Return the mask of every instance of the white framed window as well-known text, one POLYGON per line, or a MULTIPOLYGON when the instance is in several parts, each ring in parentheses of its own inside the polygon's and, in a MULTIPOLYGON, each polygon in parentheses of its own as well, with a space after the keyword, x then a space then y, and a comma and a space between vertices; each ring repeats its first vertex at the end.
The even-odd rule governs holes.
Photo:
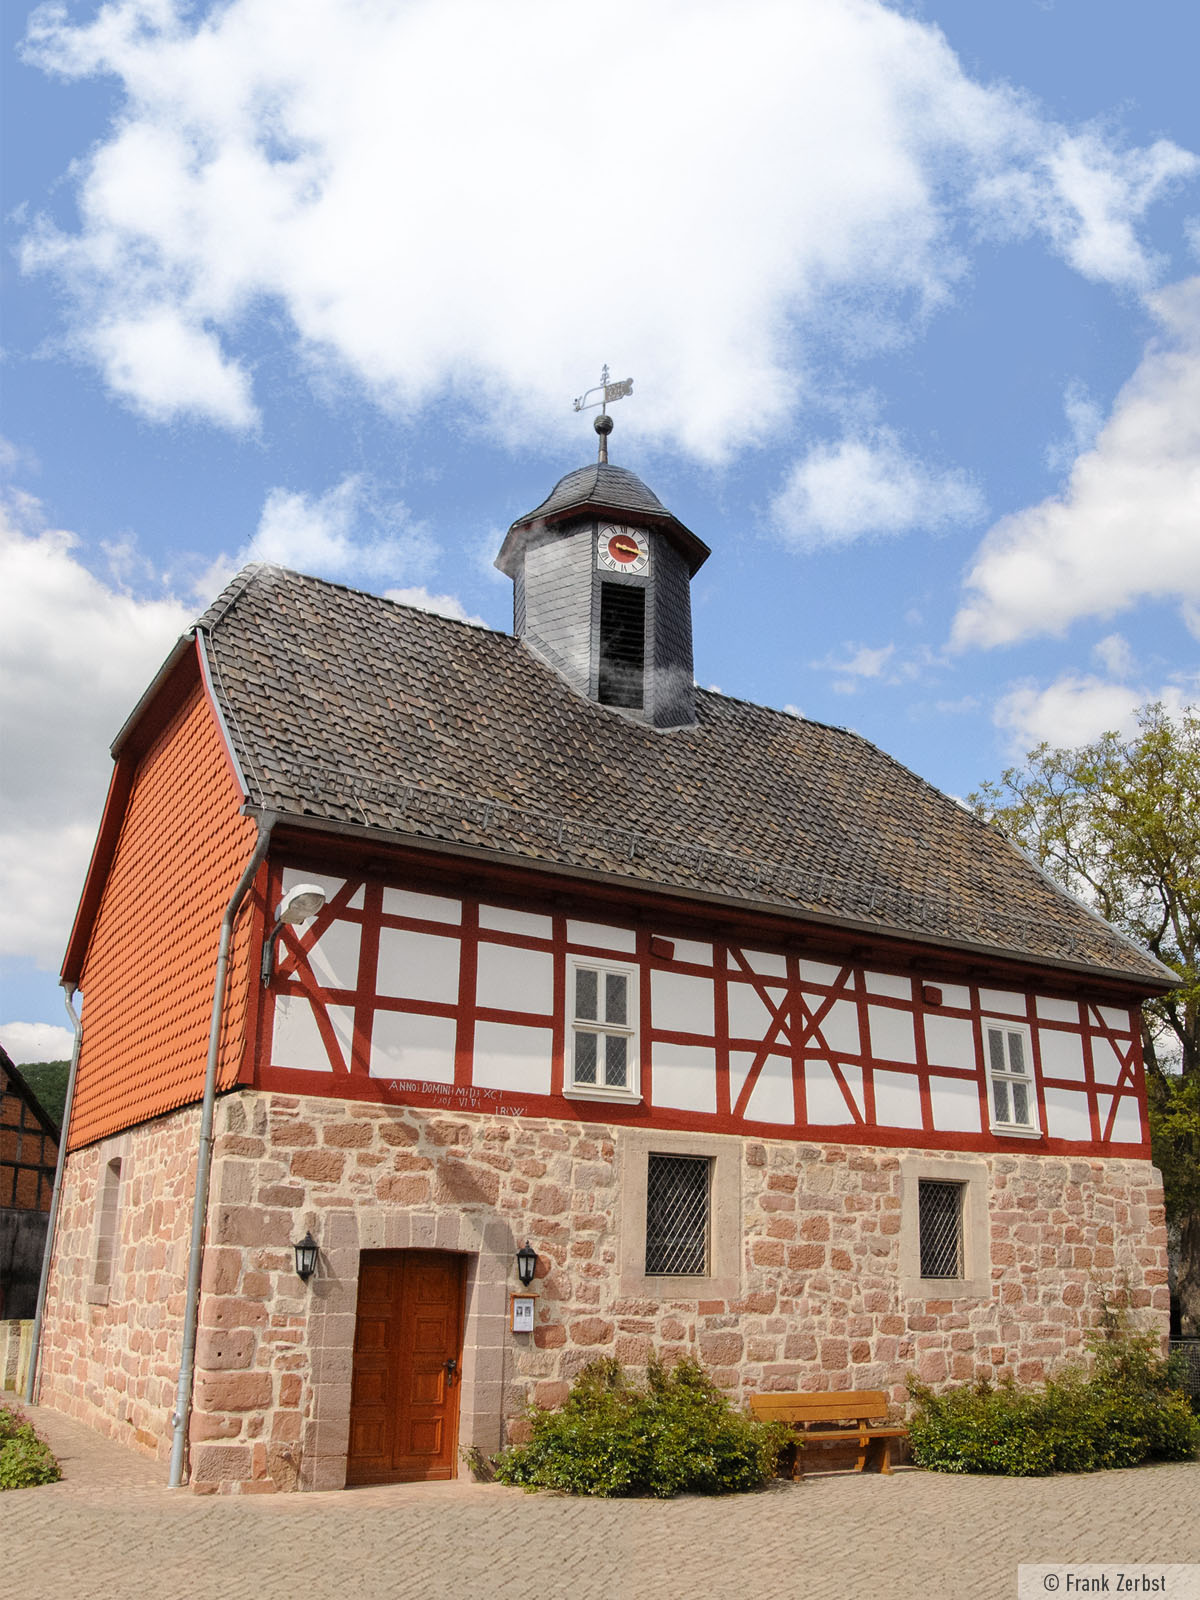
POLYGON ((983 1027, 991 1127, 994 1132, 1035 1136, 1039 1133, 1030 1030, 1022 1025, 985 1019, 983 1027))
POLYGON ((634 1100, 640 1099, 638 1052, 638 968, 626 964, 572 959, 567 966, 569 1027, 566 1095, 583 1098, 634 1100))

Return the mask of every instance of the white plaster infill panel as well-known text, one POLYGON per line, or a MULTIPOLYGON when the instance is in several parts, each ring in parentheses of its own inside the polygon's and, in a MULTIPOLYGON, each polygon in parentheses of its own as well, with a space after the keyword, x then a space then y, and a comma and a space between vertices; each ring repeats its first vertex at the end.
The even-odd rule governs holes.
MULTIPOLYGON (((840 975, 840 968, 801 958, 798 963, 798 973, 802 983, 812 983, 831 988, 837 981, 840 975)), ((853 979, 847 981, 847 989, 853 989, 853 979)))
POLYGON ((864 974, 865 987, 868 992, 908 1001, 912 1000, 912 982, 910 978, 876 972, 868 970, 864 974))
POLYGON ((457 1024, 454 1019, 404 1012, 376 1009, 373 1019, 369 1068, 371 1076, 395 1079, 411 1079, 424 1082, 452 1083, 454 1079, 457 1024))
POLYGON ((1115 1085, 1123 1069, 1123 1062, 1118 1052, 1108 1038, 1092 1036, 1092 1058, 1094 1078, 1098 1084, 1115 1085))
POLYGON ((985 989, 979 989, 979 1001, 981 1010, 986 1013, 994 1013, 1004 1016, 1014 1016, 1024 1018, 1027 1013, 1026 997, 1023 993, 985 989))
POLYGON ((876 1068, 873 1077, 875 1093, 875 1123, 882 1127, 919 1128, 923 1126, 919 1078, 914 1074, 891 1072, 876 1068))
POLYGON ((459 939, 383 926, 380 930, 376 991, 383 996, 449 1004, 457 1004, 459 989, 459 967, 461 944, 459 939))
POLYGON ((714 1006, 713 983, 709 979, 655 969, 651 975, 651 1025, 655 1030, 698 1034, 712 1036, 714 1028, 714 1006))
POLYGON ((569 945, 601 949, 631 954, 636 953, 636 933, 630 929, 581 921, 567 920, 567 940, 569 945))
POLYGON ((476 1003, 481 1008, 551 1015, 554 1008, 554 972, 553 957, 550 953, 481 941, 478 945, 476 1003))
POLYGON ((681 963, 705 966, 713 966, 713 946, 709 943, 680 939, 671 939, 674 946, 674 960, 681 963))
POLYGON ((461 924, 462 914, 461 900, 390 887, 384 887, 382 911, 386 915, 453 924, 461 924))
POLYGON ((1046 1131, 1049 1137, 1067 1140, 1090 1142, 1092 1136, 1087 1093, 1047 1086, 1043 1091, 1046 1116, 1046 1131))
POLYGON ((711 1048, 658 1041, 652 1046, 653 1103, 657 1106, 700 1112, 714 1113, 716 1109, 716 1068, 715 1051, 711 1048))
POLYGON ((975 1041, 973 1024, 969 1019, 926 1013, 923 1019, 927 1060, 930 1066, 952 1067, 964 1069, 974 1069, 976 1065, 975 1041))
POLYGON ((943 1158, 921 1154, 900 1156, 901 1210, 900 1254, 901 1294, 907 1299, 931 1300, 988 1299, 992 1294, 988 1206, 988 1167, 985 1160, 967 1157, 943 1158), (924 1279, 920 1274, 919 1184, 922 1179, 963 1185, 962 1226, 964 1273, 961 1279, 924 1279))
MULTIPOLYGON (((1127 1094, 1120 1097, 1110 1136, 1111 1142, 1126 1143, 1141 1143, 1145 1137, 1139 1104, 1135 1095, 1127 1094)), ((1102 1132, 1107 1120, 1111 1106, 1111 1096, 1100 1094, 1098 1098, 1099 1118, 1102 1132)))
POLYGON ((743 949, 740 953, 747 964, 754 973, 760 976, 787 979, 787 961, 784 955, 778 952, 768 952, 751 949, 743 949))
MULTIPOLYGON (((271 1066, 287 1069, 331 1073, 334 1068, 314 1015, 311 1001, 302 994, 280 994, 274 997, 271 1066)), ((342 1055, 342 1067, 349 1070, 354 1021, 354 1007, 332 1004, 324 1007, 342 1055)))
POLYGON ((1095 1008, 1099 1016, 1106 1026, 1116 1033, 1129 1034, 1132 1030, 1131 1013, 1121 1009, 1101 1005, 1095 1008))
POLYGON ((1082 1083, 1086 1078, 1082 1039, 1080 1033, 1040 1027, 1038 1031, 1042 1071, 1043 1077, 1069 1079, 1082 1083))
POLYGON ((473 1082, 476 1087, 489 1087, 521 1094, 548 1095, 551 1088, 552 1050, 553 1034, 550 1027, 543 1028, 478 1021, 475 1027, 473 1082))
POLYGON ((742 1140, 734 1136, 621 1128, 616 1132, 617 1158, 620 1180, 619 1233, 619 1291, 622 1296, 668 1302, 693 1299, 735 1299, 742 1293, 742 1140), (650 1154, 705 1158, 712 1162, 710 1189, 710 1276, 646 1276, 645 1271, 648 1162, 650 1154))
POLYGON ((791 1125, 795 1123, 795 1101, 791 1058, 772 1054, 764 1063, 747 1105, 745 1114, 746 1120, 791 1125))
POLYGON ((502 907, 481 904, 479 908, 479 925, 481 929, 502 932, 523 937, 550 940, 553 934, 553 921, 550 916, 502 907))
POLYGON ((979 1133, 981 1129, 978 1088, 976 1080, 953 1078, 930 1074, 930 1091, 933 1128, 938 1131, 979 1133))
MULTIPOLYGON (((805 1062, 805 1080, 808 1124, 835 1125, 852 1123, 855 1118, 830 1065, 824 1061, 809 1059, 805 1062)), ((842 1062, 839 1069, 861 1117, 863 1107, 862 1070, 860 1066, 842 1062)))
MULTIPOLYGON (((757 1040, 764 1037, 773 1020, 771 1014, 755 986, 748 982, 729 981, 727 992, 729 1034, 731 1038, 757 1040)), ((776 997, 782 999, 786 991, 779 990, 776 997)))
MULTIPOLYGON (((856 1055, 862 1053, 858 1009, 854 1001, 839 999, 834 1001, 819 1023, 820 1034, 830 1051, 836 1054, 847 1054, 856 1055)), ((810 998, 810 1005, 817 1006, 810 998)))
POLYGON ((325 929, 307 953, 308 965, 321 988, 349 991, 357 990, 361 937, 360 924, 335 918, 325 929))
POLYGON ((966 1011, 971 1010, 971 1001, 970 990, 965 986, 947 983, 935 976, 922 979, 922 984, 928 984, 940 990, 942 995, 942 1007, 966 1011))
POLYGON ((1040 1020, 1079 1024, 1079 1008, 1076 1002, 1052 997, 1036 996, 1036 1011, 1040 1020))
MULTIPOLYGON (((344 888, 346 880, 342 878, 288 867, 283 870, 281 887, 284 894, 301 883, 317 884, 325 891, 327 904, 344 888)), ((360 885, 346 903, 348 909, 362 909, 364 903, 362 886, 360 885)))
POLYGON ((868 1008, 871 1043, 871 1054, 878 1060, 916 1064, 914 1017, 911 1011, 872 1006, 868 1008))

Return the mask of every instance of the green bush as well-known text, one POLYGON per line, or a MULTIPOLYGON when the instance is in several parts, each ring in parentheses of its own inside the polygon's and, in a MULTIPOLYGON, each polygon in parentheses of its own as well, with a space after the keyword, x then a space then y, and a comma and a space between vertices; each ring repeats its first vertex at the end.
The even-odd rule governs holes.
POLYGON ((60 1480, 62 1473, 56 1458, 21 1413, 0 1404, 0 1491, 35 1486, 60 1480))
POLYGON ((1107 1309, 1102 1329, 1088 1341, 1093 1358, 1091 1375, 1070 1368, 1037 1390, 1019 1390, 1010 1378, 994 1387, 985 1382, 937 1394, 911 1378, 908 1387, 918 1406, 908 1426, 914 1462, 933 1470, 1027 1476, 1131 1466, 1149 1459, 1189 1460, 1200 1450, 1200 1427, 1184 1395, 1177 1390, 1174 1365, 1159 1355, 1155 1335, 1133 1333, 1107 1309))
POLYGON ((655 1357, 649 1362, 644 1383, 631 1382, 618 1362, 609 1357, 592 1363, 580 1374, 563 1406, 555 1411, 532 1410, 530 1441, 502 1452, 493 1466, 496 1480, 531 1490, 546 1488, 588 1496, 667 1498, 679 1493, 714 1494, 744 1492, 760 1488, 774 1472, 779 1453, 791 1436, 786 1428, 737 1413, 695 1360, 682 1360, 671 1370, 655 1357))

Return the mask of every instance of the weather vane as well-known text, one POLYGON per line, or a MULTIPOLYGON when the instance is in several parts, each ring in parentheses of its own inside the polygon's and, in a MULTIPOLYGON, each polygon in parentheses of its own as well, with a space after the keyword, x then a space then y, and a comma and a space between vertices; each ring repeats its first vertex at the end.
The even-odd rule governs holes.
POLYGON ((607 404, 632 394, 634 379, 630 378, 613 383, 609 378, 609 368, 606 363, 602 369, 602 379, 600 384, 586 391, 584 395, 575 399, 573 404, 576 412, 585 411, 599 405, 601 414, 595 419, 593 425, 599 437, 598 461, 605 465, 608 460, 607 440, 613 428, 613 420, 607 413, 607 404), (598 394, 599 400, 590 398, 598 394))

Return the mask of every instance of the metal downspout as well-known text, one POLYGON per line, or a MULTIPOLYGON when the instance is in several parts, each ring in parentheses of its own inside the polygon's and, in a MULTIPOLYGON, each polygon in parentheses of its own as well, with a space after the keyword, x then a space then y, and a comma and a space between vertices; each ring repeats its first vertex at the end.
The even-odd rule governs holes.
POLYGON ((221 1030, 230 944, 238 914, 268 849, 275 818, 271 815, 260 821, 258 837, 253 852, 227 906, 221 926, 216 967, 197 1162, 187 1280, 183 1344, 174 1413, 172 1417, 173 1434, 168 1487, 181 1487, 184 1477, 188 1419, 190 1413, 194 1375, 197 1319, 212 1149, 212 1134, 221 1030))
POLYGON ((64 1002, 74 1030, 74 1041, 58 1145, 58 1152, 36 1304, 30 1363, 24 1399, 27 1404, 35 1404, 39 1367, 40 1341, 60 1203, 61 1187, 65 1166, 68 1135, 81 1046, 82 1022, 71 1002, 76 989, 72 982, 63 982, 64 1002))

